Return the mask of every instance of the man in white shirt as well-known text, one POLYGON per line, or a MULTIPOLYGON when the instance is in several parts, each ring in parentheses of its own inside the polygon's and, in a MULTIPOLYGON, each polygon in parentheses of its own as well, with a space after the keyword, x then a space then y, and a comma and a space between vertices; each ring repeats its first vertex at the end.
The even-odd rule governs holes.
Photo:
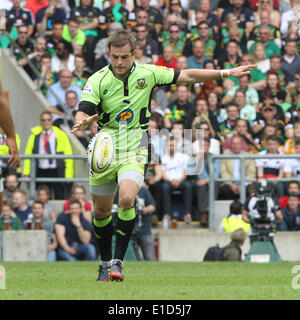
POLYGON ((186 180, 186 177, 188 158, 185 154, 176 151, 176 144, 175 139, 172 135, 169 140, 169 154, 165 154, 162 158, 162 166, 163 188, 163 196, 164 214, 170 217, 171 212, 172 200, 172 190, 178 190, 182 191, 183 203, 184 219, 188 224, 191 220, 191 216, 192 196, 192 187, 189 181, 186 180))
POLYGON ((290 0, 291 8, 291 10, 289 10, 283 13, 281 17, 281 20, 280 31, 285 38, 288 34, 288 32, 289 24, 293 21, 298 22, 299 24, 300 15, 299 8, 297 11, 297 9, 300 5, 300 1, 298 0, 290 0))
MULTIPOLYGON (((257 169, 257 175, 259 180, 263 179, 276 178, 283 178, 283 169, 287 163, 287 159, 268 159, 267 156, 269 154, 279 154, 283 153, 279 150, 280 140, 276 135, 272 135, 267 138, 267 148, 259 153, 259 155, 266 155, 266 158, 260 159, 255 160, 256 165, 257 169)), ((272 181, 275 186, 275 193, 278 198, 284 196, 284 185, 282 182, 272 181)))

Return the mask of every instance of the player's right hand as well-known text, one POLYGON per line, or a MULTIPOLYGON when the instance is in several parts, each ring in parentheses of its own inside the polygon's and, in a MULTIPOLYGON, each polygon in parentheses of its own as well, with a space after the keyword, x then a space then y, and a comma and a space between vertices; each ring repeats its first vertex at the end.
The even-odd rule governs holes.
POLYGON ((94 120, 98 118, 98 114, 95 114, 86 118, 84 118, 80 120, 71 128, 70 132, 73 133, 77 132, 78 131, 82 131, 88 127, 94 120))

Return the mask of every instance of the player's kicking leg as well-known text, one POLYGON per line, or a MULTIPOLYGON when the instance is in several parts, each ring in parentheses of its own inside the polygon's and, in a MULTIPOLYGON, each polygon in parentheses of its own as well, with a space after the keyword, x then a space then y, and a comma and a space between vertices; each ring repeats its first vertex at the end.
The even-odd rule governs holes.
POLYGON ((112 261, 112 265, 110 275, 110 279, 113 280, 123 281, 124 277, 123 270, 123 261, 131 236, 133 230, 135 225, 135 218, 136 216, 134 207, 136 196, 138 193, 143 182, 143 176, 141 173, 131 170, 125 172, 118 176, 119 186, 119 210, 117 223, 116 228, 116 244, 114 257, 112 261))

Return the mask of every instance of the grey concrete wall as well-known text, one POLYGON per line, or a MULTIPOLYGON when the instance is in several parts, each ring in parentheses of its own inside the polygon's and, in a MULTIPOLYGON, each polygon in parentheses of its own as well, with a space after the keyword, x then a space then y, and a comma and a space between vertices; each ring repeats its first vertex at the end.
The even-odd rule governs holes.
MULTIPOLYGON (((163 231, 154 229, 154 234, 159 240, 159 257, 160 261, 186 261, 201 262, 207 249, 212 246, 216 245, 218 242, 221 247, 229 243, 231 235, 224 232, 211 232, 207 230, 195 229, 196 230, 180 229, 163 231)), ((275 235, 274 242, 283 261, 300 261, 300 232, 277 232, 275 235)), ((245 254, 249 251, 251 245, 248 238, 242 248, 243 254, 243 259, 245 258, 245 254)))
POLYGON ((44 230, 19 230, 17 231, 4 231, 0 232, 1 235, 0 239, 0 246, 2 246, 2 261, 47 261, 47 232, 44 230))

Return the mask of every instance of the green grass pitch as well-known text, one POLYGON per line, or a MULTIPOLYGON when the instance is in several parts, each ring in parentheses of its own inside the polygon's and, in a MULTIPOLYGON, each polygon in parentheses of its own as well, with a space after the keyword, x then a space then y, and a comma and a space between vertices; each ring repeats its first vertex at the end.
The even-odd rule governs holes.
POLYGON ((174 300, 241 299, 245 300, 260 299, 300 299, 300 290, 293 289, 292 285, 293 281, 300 285, 300 279, 295 279, 296 274, 292 274, 292 269, 298 263, 272 263, 266 264, 213 262, 209 263, 185 262, 139 262, 125 261, 125 280, 121 282, 114 282, 100 283, 95 281, 97 276, 98 262, 58 262, 54 263, 40 262, 20 262, 16 263, 10 262, 0 262, 6 268, 6 289, 0 291, 0 300, 12 299, 29 300, 33 299, 42 300, 78 299, 83 300, 99 299, 104 300, 174 300))

